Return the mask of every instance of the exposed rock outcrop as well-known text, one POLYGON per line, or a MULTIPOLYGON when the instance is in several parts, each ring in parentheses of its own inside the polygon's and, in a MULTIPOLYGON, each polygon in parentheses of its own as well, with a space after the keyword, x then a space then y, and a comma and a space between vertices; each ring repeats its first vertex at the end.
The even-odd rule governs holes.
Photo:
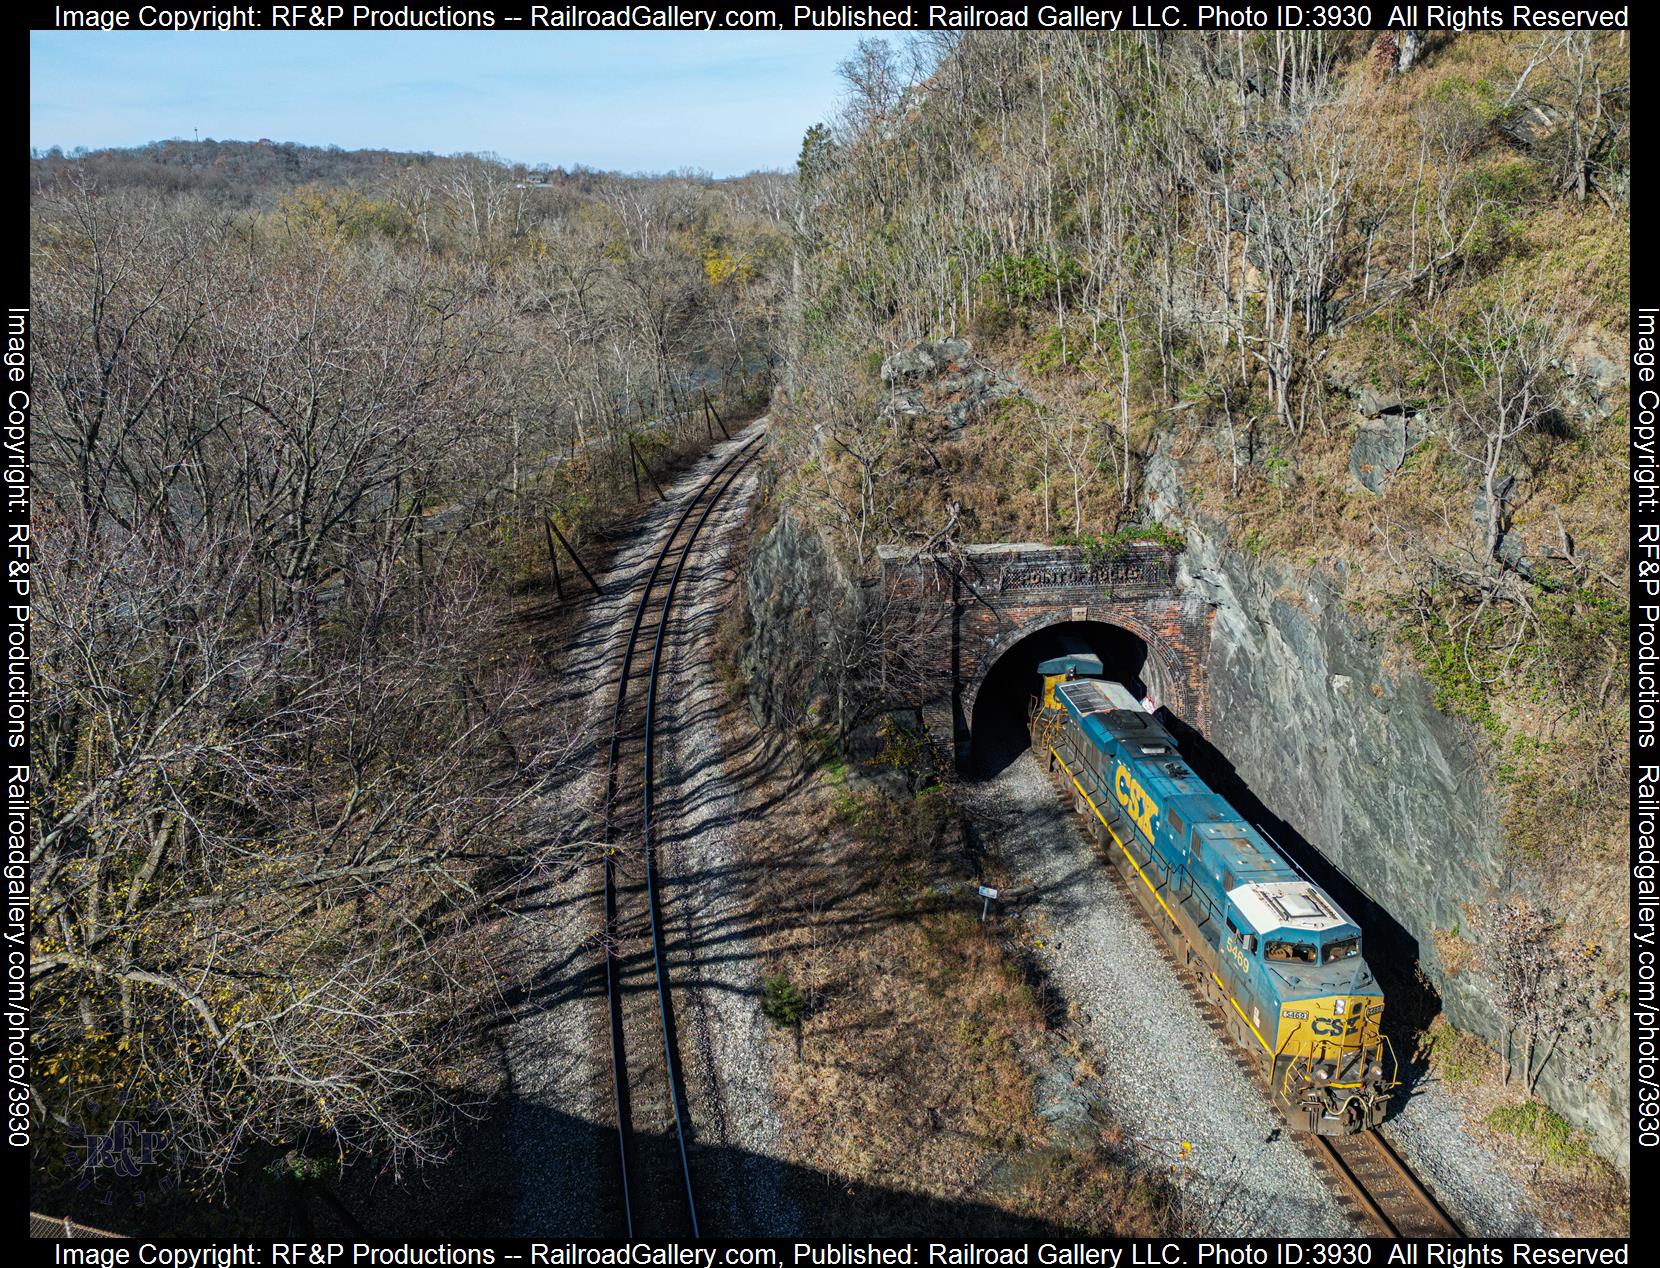
MULTIPOLYGON (((1215 606, 1206 676, 1209 693, 1209 742, 1276 819, 1334 867, 1376 909, 1356 913, 1398 953, 1414 954, 1453 1024, 1494 1039, 1500 1027, 1484 980, 1441 959, 1436 938, 1466 925, 1465 905, 1486 903, 1495 891, 1527 886, 1505 858, 1499 830, 1500 808, 1486 785, 1474 741, 1461 724, 1437 711, 1420 676, 1387 664, 1385 641, 1344 609, 1342 571, 1296 572, 1233 549, 1224 529, 1186 501, 1176 462, 1162 450, 1147 467, 1147 486, 1156 518, 1187 535, 1181 582, 1215 606)), ((1589 1057, 1550 1063, 1539 1092, 1559 1112, 1594 1135, 1604 1153, 1629 1166, 1628 1109, 1623 1018, 1599 1032, 1589 1057), (1577 1078, 1583 1067, 1603 1073, 1577 1078)))
POLYGON ((742 668, 750 684, 750 705, 759 723, 787 732, 835 719, 837 683, 834 651, 842 641, 841 633, 855 622, 864 594, 820 535, 803 526, 786 506, 751 548, 745 585, 751 632, 743 652, 742 668))
POLYGON ((1402 417, 1364 421, 1360 424, 1351 450, 1350 471, 1361 485, 1374 494, 1381 492, 1388 477, 1399 471, 1414 440, 1409 435, 1409 425, 1402 417))
POLYGON ((922 342, 885 360, 880 368, 881 380, 889 391, 890 407, 901 415, 939 417, 944 439, 954 438, 990 403, 1018 393, 1019 387, 1012 379, 975 360, 968 340, 953 337, 934 342, 922 342))

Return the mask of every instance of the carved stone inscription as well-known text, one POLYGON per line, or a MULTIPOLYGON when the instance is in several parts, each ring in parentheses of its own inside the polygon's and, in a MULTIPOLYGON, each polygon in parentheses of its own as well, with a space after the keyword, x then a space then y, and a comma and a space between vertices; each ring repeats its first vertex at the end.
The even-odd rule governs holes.
POLYGON ((1064 560, 1032 564, 1009 563, 998 571, 997 588, 999 594, 1051 588, 1085 588, 1102 590, 1111 593, 1128 589, 1142 591, 1167 589, 1173 584, 1169 559, 1140 557, 1097 563, 1064 560))

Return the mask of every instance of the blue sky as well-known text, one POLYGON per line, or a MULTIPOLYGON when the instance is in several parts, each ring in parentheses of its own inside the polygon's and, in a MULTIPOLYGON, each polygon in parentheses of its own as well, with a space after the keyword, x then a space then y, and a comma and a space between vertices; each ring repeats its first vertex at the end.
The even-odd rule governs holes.
POLYGON ((511 161, 634 171, 695 167, 720 175, 794 164, 805 128, 832 112, 842 90, 834 68, 858 42, 852 33, 572 32, 165 32, 34 32, 30 44, 30 145, 38 148, 128 146, 166 138, 259 139, 433 152, 492 151, 511 161))

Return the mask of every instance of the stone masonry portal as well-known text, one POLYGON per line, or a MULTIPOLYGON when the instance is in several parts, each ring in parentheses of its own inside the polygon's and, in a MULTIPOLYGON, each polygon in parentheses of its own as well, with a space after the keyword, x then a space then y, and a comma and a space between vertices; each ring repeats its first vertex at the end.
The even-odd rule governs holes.
POLYGON ((1205 730, 1207 697, 1202 671, 1209 640, 1211 607, 1198 597, 1179 591, 1175 555, 1160 544, 1135 542, 1113 558, 1091 561, 1080 549, 1029 543, 968 545, 929 555, 898 547, 880 547, 885 658, 890 681, 920 709, 937 735, 948 721, 959 763, 967 756, 975 698, 995 662, 1026 637, 1055 624, 1086 621, 1121 627, 1143 639, 1149 653, 1141 674, 1162 704, 1197 730, 1205 730))

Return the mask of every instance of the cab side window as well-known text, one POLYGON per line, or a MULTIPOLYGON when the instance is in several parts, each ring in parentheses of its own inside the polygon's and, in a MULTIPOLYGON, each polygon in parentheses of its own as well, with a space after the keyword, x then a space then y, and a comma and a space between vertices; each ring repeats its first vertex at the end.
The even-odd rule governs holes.
POLYGON ((1254 954, 1257 947, 1257 938, 1255 934, 1242 933, 1231 916, 1224 917, 1227 927, 1237 941, 1239 941, 1247 952, 1254 954))

